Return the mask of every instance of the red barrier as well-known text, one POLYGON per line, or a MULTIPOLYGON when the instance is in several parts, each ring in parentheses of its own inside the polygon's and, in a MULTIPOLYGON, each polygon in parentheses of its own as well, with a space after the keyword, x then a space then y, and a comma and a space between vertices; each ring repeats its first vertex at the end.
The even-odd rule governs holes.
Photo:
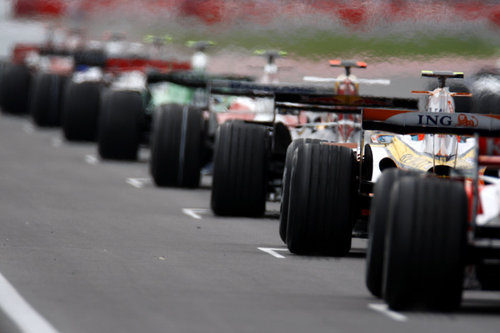
POLYGON ((357 0, 348 1, 320 0, 305 2, 301 0, 280 1, 264 0, 158 0, 74 0, 70 1, 56 0, 13 0, 13 9, 15 17, 38 16, 59 16, 68 14, 68 6, 83 15, 91 15, 102 12, 117 12, 121 11, 142 14, 155 15, 160 17, 166 15, 185 17, 194 17, 209 25, 221 23, 229 24, 242 21, 248 21, 261 24, 270 22, 275 18, 280 16, 291 17, 300 17, 306 14, 313 14, 325 15, 342 22, 349 27, 363 27, 370 23, 375 25, 390 22, 400 22, 405 21, 420 22, 442 20, 450 22, 456 22, 461 20, 474 21, 488 20, 493 26, 500 27, 500 5, 492 2, 484 2, 476 0, 467 0, 452 2, 428 1, 417 2, 406 0, 367 1, 357 0))
POLYGON ((61 16, 65 13, 66 9, 65 2, 62 0, 15 0, 13 4, 13 12, 15 17, 39 16, 47 16, 56 17, 61 16))

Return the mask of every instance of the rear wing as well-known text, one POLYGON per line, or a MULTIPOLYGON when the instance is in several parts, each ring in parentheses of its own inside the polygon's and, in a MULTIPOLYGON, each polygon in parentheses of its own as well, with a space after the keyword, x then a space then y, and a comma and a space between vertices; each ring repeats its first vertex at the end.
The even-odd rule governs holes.
POLYGON ((107 63, 107 57, 103 49, 82 49, 76 50, 60 49, 48 47, 42 47, 38 53, 42 56, 51 56, 72 57, 76 66, 80 66, 105 67, 107 63))
POLYGON ((202 72, 198 72, 186 70, 175 70, 167 73, 163 73, 156 71, 151 71, 147 73, 147 82, 150 83, 168 82, 192 88, 198 88, 209 89, 214 81, 221 80, 230 80, 253 81, 254 77, 238 75, 230 74, 209 74, 202 72))
POLYGON ((283 110, 294 110, 345 113, 361 113, 362 108, 369 107, 401 108, 414 110, 418 109, 418 99, 413 99, 365 96, 335 95, 332 86, 307 84, 271 83, 260 83, 252 82, 253 78, 244 76, 230 75, 211 75, 192 72, 174 72, 166 73, 150 72, 147 79, 149 83, 153 83, 165 81, 194 88, 203 88, 209 90, 211 94, 220 95, 255 97, 266 97, 274 99, 276 108, 283 110))
POLYGON ((421 76, 424 77, 434 77, 441 78, 439 77, 450 78, 464 78, 464 73, 462 72, 442 71, 438 71, 422 70, 421 72, 421 76))
POLYGON ((329 63, 331 67, 344 67, 345 69, 345 75, 349 77, 351 70, 351 68, 367 68, 367 66, 366 62, 360 61, 349 60, 345 60, 333 59, 335 60, 330 60, 329 63))
POLYGON ((330 86, 305 84, 267 84, 226 80, 217 80, 212 82, 211 91, 216 94, 239 95, 253 97, 267 97, 274 98, 276 108, 281 109, 311 111, 328 112, 361 113, 362 108, 372 107, 401 108, 418 110, 418 99, 413 99, 397 98, 366 96, 334 95, 334 89, 330 86))
POLYGON ((192 68, 189 62, 185 62, 171 61, 152 59, 130 58, 107 58, 105 69, 110 72, 115 73, 136 70, 141 71, 145 71, 148 69, 155 69, 160 74, 167 71, 182 70, 188 70, 192 68))
POLYGON ((73 58, 76 66, 82 66, 101 67, 105 67, 107 62, 107 57, 103 49, 90 49, 88 50, 81 50, 77 51, 73 54, 73 58))
POLYGON ((214 46, 216 43, 212 41, 193 41, 191 40, 186 42, 186 46, 193 48, 197 51, 201 52, 205 52, 205 50, 209 47, 214 46))
POLYGON ((283 51, 273 50, 257 50, 254 52, 257 56, 258 55, 265 57, 267 59, 267 63, 270 64, 274 64, 276 60, 277 59, 283 57, 287 55, 287 52, 283 51))
POLYGON ((446 80, 449 78, 458 78, 462 79, 464 78, 464 74, 463 72, 441 71, 436 71, 424 70, 422 71, 421 72, 421 76, 424 77, 430 77, 437 78, 439 83, 439 88, 444 88, 446 85, 446 80))
POLYGON ((346 60, 345 60, 334 59, 329 61, 330 66, 335 67, 348 67, 361 68, 365 68, 367 67, 367 63, 362 61, 346 60))
POLYGON ((403 110, 364 108, 362 115, 362 128, 365 130, 379 130, 402 134, 420 133, 437 134, 472 135, 478 134, 487 137, 493 137, 500 136, 500 115, 486 114, 450 113, 419 112, 403 110))

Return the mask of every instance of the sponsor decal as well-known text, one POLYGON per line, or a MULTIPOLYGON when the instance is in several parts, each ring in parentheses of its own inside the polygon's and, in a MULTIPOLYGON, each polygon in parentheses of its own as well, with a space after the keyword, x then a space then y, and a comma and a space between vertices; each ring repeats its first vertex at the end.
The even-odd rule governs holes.
POLYGON ((456 127, 477 128, 479 123, 478 119, 474 115, 461 114, 457 114, 456 124, 454 124, 452 115, 448 114, 441 114, 435 113, 433 114, 418 114, 418 120, 417 124, 424 126, 437 126, 452 127, 456 127))
POLYGON ((457 125, 459 126, 466 127, 472 127, 476 128, 478 125, 478 120, 475 116, 471 115, 467 116, 466 114, 459 114, 458 117, 458 121, 457 125))
POLYGON ((452 124, 452 120, 451 116, 447 115, 433 114, 419 114, 418 117, 418 125, 429 126, 439 126, 437 125, 445 126, 449 126, 452 124))

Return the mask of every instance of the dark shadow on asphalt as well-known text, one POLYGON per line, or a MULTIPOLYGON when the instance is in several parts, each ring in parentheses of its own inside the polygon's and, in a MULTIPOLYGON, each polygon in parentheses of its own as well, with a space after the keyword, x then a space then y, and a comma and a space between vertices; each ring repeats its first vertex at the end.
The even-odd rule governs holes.
POLYGON ((198 189, 205 190, 211 190, 212 186, 211 188, 211 184, 201 184, 198 188, 198 189))
POLYGON ((117 160, 105 159, 101 159, 96 152, 95 154, 91 154, 93 155, 98 159, 100 164, 119 165, 127 165, 144 164, 148 162, 140 159, 136 160, 117 160))
POLYGON ((95 142, 87 141, 69 141, 67 140, 63 137, 61 137, 62 143, 67 146, 69 147, 86 148, 94 147, 95 146, 95 142))
POLYGON ((280 212, 278 211, 266 211, 263 217, 269 219, 279 219, 280 217, 280 212))
MULTIPOLYGON (((266 219, 270 220, 279 220, 280 215, 280 211, 266 211, 263 216, 253 216, 255 217, 249 216, 221 216, 215 215, 211 210, 210 212, 212 213, 208 216, 210 216, 214 218, 227 219, 245 219, 260 220, 265 221, 266 219)), ((203 186, 198 188, 199 189, 211 190, 211 187, 207 187, 203 186)))
MULTIPOLYGON (((451 317, 458 316, 468 315, 479 316, 496 316, 500 315, 500 298, 493 299, 491 298, 486 299, 481 297, 468 296, 464 296, 461 307, 457 310, 452 312, 448 312, 432 311, 423 309, 419 307, 399 312, 406 314, 410 314, 419 316, 438 315, 442 315, 451 317)), ((492 295, 487 295, 488 291, 484 292, 485 296, 490 296, 492 295)))
POLYGON ((47 126, 41 127, 35 124, 34 122, 30 121, 29 123, 31 124, 36 132, 45 133, 50 133, 59 134, 61 130, 62 129, 58 126, 47 126))
MULTIPOLYGON (((342 257, 335 257, 318 253, 313 253, 309 255, 297 255, 289 253, 287 256, 292 257, 306 259, 323 259, 321 260, 330 259, 336 259, 340 260, 344 258, 359 259, 364 259, 366 256, 366 249, 362 248, 352 248, 351 250, 346 256, 342 257)), ((280 247, 285 247, 286 245, 284 244, 280 247)))
POLYGON ((7 112, 8 111, 1 110, 0 112, 1 116, 7 118, 24 120, 28 120, 30 119, 30 115, 27 113, 23 113, 19 114, 7 112))
MULTIPOLYGON (((480 299, 472 297, 465 297, 462 303, 461 308, 455 313, 458 314, 481 315, 487 316, 490 315, 496 315, 494 316, 500 315, 500 298, 492 299, 480 299)), ((498 293, 494 293, 497 295, 498 297, 498 293)), ((489 293, 485 291, 484 293, 489 293)))
POLYGON ((346 257, 351 258, 366 258, 366 249, 362 248, 364 249, 356 248, 351 249, 351 250, 346 257))

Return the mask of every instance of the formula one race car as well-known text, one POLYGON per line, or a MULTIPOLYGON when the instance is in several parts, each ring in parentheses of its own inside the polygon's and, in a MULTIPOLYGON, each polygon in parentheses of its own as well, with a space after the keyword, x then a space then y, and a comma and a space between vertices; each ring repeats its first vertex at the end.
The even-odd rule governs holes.
MULTIPOLYGON (((259 117, 263 117, 268 120, 273 118, 273 100, 268 98, 252 98, 239 96, 221 95, 216 95, 211 82, 224 79, 238 79, 248 81, 254 78, 232 75, 212 75, 199 73, 174 73, 161 76, 152 75, 151 80, 162 80, 170 82, 171 87, 183 87, 194 92, 194 97, 189 106, 170 103, 163 106, 154 122, 151 142, 152 152, 150 163, 150 171, 155 184, 159 186, 194 187, 199 186, 201 169, 212 162, 215 133, 220 124, 230 119, 238 119, 255 120, 259 117)), ((276 51, 258 52, 267 58, 261 82, 277 81, 278 68, 274 60, 283 54, 276 51)), ((230 92, 224 90, 224 95, 230 92)))
MULTIPOLYGON (((282 196, 282 224, 280 231, 290 251, 299 254, 319 253, 336 256, 344 256, 350 251, 352 237, 366 237, 368 219, 370 219, 370 235, 375 229, 373 220, 378 216, 370 211, 370 203, 373 196, 373 184, 384 170, 393 168, 408 169, 421 173, 430 172, 445 176, 457 168, 466 169, 472 166, 471 151, 473 144, 467 140, 455 141, 445 137, 439 140, 420 135, 399 137, 382 132, 384 127, 367 128, 369 123, 363 122, 363 129, 373 131, 361 133, 359 144, 343 145, 332 142, 314 142, 302 143, 292 152, 290 177, 285 179, 284 188, 289 187, 288 197, 282 196), (434 156, 441 157, 437 161, 434 156)), ((456 78, 463 77, 463 73, 424 72, 423 76, 437 76, 440 82, 439 88, 431 92, 422 92, 430 95, 427 106, 428 112, 421 114, 423 122, 428 123, 435 121, 433 117, 440 112, 454 112, 453 96, 459 95, 463 96, 468 93, 450 93, 445 84, 446 78, 452 77, 456 78)), ((370 115, 385 115, 390 116, 401 111, 390 109, 386 110, 363 107, 363 117, 370 115)), ((416 114, 414 110, 404 110, 408 114, 416 114)), ((377 249, 371 246, 368 255, 377 249)))
POLYGON ((30 90, 30 111, 34 124, 41 127, 46 127, 59 126, 61 123, 61 114, 64 91, 67 80, 78 67, 75 63, 75 56, 85 54, 85 39, 82 31, 78 29, 50 29, 49 34, 48 43, 36 54, 32 54, 30 60, 30 68, 33 74, 33 79, 30 90))
POLYGON ((122 58, 126 59, 130 58, 128 49, 128 45, 125 41, 125 35, 120 33, 106 33, 103 42, 99 41, 91 41, 84 52, 75 56, 75 71, 69 79, 65 89, 61 114, 61 125, 63 134, 66 140, 71 141, 95 141, 97 134, 97 122, 100 106, 101 90, 114 79, 112 72, 108 75, 109 64, 113 64, 113 61, 108 61, 109 58, 122 58))
POLYGON ((180 73, 190 75, 194 73, 203 73, 208 61, 205 49, 212 44, 211 42, 193 42, 188 45, 195 48, 191 63, 170 61, 168 68, 163 69, 154 66, 150 66, 145 68, 150 74, 141 75, 141 89, 126 89, 127 84, 133 82, 130 80, 122 81, 125 85, 118 84, 121 88, 116 87, 104 96, 99 124, 98 151, 101 158, 110 159, 133 160, 137 159, 140 144, 149 144, 150 136, 154 120, 159 117, 157 113, 172 104, 179 105, 196 105, 200 91, 196 92, 192 89, 169 83, 165 78, 171 70, 174 76, 180 73))
POLYGON ((0 88, 1 106, 5 111, 18 114, 30 112, 36 125, 41 126, 59 126, 63 94, 66 81, 70 74, 77 70, 79 66, 86 65, 90 58, 88 53, 94 52, 84 48, 85 41, 80 30, 76 29, 65 29, 50 27, 47 30, 47 39, 44 43, 31 45, 25 44, 15 44, 11 61, 5 65, 0 75, 0 79, 3 83, 0 88))
MULTIPOLYGON (((452 109, 446 107, 451 95, 442 83, 439 88, 433 91, 429 101, 439 103, 444 107, 441 111, 431 108, 428 112, 386 111, 365 110, 363 114, 363 129, 382 130, 409 136, 424 136, 424 140, 432 144, 426 154, 433 160, 429 172, 422 172, 420 164, 414 165, 414 169, 404 170, 409 166, 403 161, 398 169, 394 168, 384 171, 375 186, 370 219, 370 240, 367 259, 366 284, 371 293, 385 299, 391 309, 399 310, 418 307, 426 309, 445 311, 454 310, 460 305, 463 289, 500 290, 500 254, 498 247, 500 236, 500 204, 498 170, 500 166, 498 139, 479 138, 500 136, 500 116, 491 114, 478 114, 454 113, 452 109)), ((447 77, 456 77, 462 74, 437 72, 423 74, 439 77, 442 81, 447 77)), ((405 136, 392 134, 393 138, 405 136)))
POLYGON ((104 58, 101 64, 84 68, 73 76, 66 91, 62 125, 65 138, 71 141, 92 141, 97 139, 99 150, 102 158, 131 159, 136 159, 139 144, 144 141, 142 137, 142 129, 138 126, 145 126, 145 104, 149 97, 146 85, 146 71, 153 69, 163 72, 191 68, 188 62, 165 60, 152 58, 148 55, 146 46, 140 43, 125 42, 123 34, 113 34, 105 44, 104 51, 104 58))
MULTIPOLYGON (((29 112, 30 106, 30 94, 33 78, 40 67, 41 52, 47 55, 54 53, 60 53, 60 49, 63 49, 65 38, 63 30, 51 26, 46 29, 46 38, 45 42, 28 44, 22 43, 18 43, 14 45, 10 58, 3 61, 2 68, 0 72, 0 82, 2 82, 0 89, 0 104, 2 111, 14 114, 24 114, 29 112)), ((51 64, 45 60, 44 67, 48 67, 51 64)))
POLYGON ((97 143, 99 156, 104 159, 129 160, 136 160, 140 144, 149 144, 149 136, 154 109, 157 96, 152 95, 147 83, 146 71, 152 69, 167 72, 171 70, 187 70, 190 65, 186 62, 154 60, 133 60, 130 68, 130 63, 123 67, 118 67, 120 74, 107 90, 102 91, 101 110, 99 115, 97 143))
MULTIPOLYGON (((471 94, 450 92, 445 83, 446 78, 463 78, 463 73, 422 71, 422 77, 437 77, 440 85, 433 91, 419 91, 415 93, 428 94, 427 112, 419 115, 421 122, 420 127, 416 127, 413 135, 394 135, 390 133, 377 131, 391 130, 388 122, 376 122, 375 125, 367 119, 376 113, 381 117, 394 115, 398 111, 365 110, 363 116, 363 125, 365 129, 376 130, 371 135, 371 143, 366 146, 364 153, 372 157, 374 168, 376 172, 372 180, 379 179, 373 191, 374 197, 369 223, 369 245, 367 259, 367 286, 374 295, 381 295, 382 266, 380 259, 384 250, 384 238, 386 221, 388 217, 388 206, 391 186, 401 177, 426 173, 447 177, 460 170, 472 170, 474 163, 474 140, 466 138, 447 135, 426 135, 422 127, 435 125, 442 121, 441 126, 450 125, 448 115, 455 115, 453 97, 458 95, 464 97, 471 94), (447 115, 438 119, 441 114, 447 115)), ((464 113, 460 113, 460 121, 467 125, 475 116, 468 116, 464 113)))

